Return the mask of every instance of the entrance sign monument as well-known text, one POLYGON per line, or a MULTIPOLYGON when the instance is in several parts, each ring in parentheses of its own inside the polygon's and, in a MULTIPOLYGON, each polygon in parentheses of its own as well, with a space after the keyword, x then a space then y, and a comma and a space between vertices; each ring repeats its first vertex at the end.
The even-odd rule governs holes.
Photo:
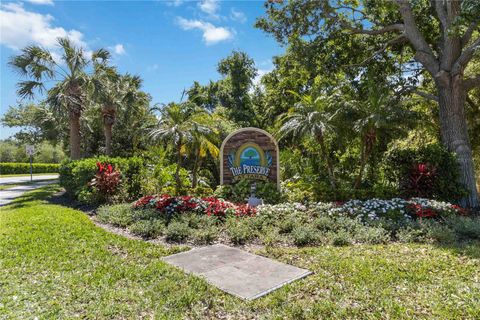
POLYGON ((250 127, 237 130, 226 137, 221 146, 220 151, 220 184, 231 184, 241 179, 248 179, 256 181, 261 180, 276 183, 278 189, 280 184, 279 171, 279 149, 276 140, 267 132, 261 129, 250 127))

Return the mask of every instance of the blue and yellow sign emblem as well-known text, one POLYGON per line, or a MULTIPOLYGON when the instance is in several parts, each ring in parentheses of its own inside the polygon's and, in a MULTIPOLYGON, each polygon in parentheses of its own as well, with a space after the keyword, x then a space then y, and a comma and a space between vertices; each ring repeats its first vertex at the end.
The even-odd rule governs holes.
POLYGON ((232 151, 228 156, 228 166, 235 180, 241 178, 254 179, 267 180, 270 172, 270 168, 272 164, 272 157, 268 151, 264 152, 260 146, 252 142, 247 142, 239 147, 236 151, 232 151))

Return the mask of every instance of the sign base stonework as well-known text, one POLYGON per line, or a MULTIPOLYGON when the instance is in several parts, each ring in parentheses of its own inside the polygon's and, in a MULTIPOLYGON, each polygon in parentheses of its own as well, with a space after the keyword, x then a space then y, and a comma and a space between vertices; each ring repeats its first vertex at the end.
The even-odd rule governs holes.
POLYGON ((242 179, 247 179, 259 181, 269 181, 277 184, 278 189, 280 181, 279 174, 279 149, 276 140, 267 132, 261 129, 252 127, 248 127, 237 130, 226 137, 222 144, 220 151, 220 174, 221 184, 231 184, 242 179))

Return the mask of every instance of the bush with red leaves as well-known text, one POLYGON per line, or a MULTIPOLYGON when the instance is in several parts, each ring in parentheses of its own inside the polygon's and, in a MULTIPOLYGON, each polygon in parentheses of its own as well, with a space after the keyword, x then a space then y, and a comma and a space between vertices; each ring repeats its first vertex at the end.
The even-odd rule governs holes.
POLYGON ((406 196, 410 197, 414 197, 431 198, 437 176, 437 169, 435 166, 425 163, 418 163, 413 166, 409 174, 407 185, 404 186, 403 190, 406 196))
POLYGON ((102 196, 108 199, 116 193, 121 182, 121 175, 120 171, 116 170, 110 163, 106 163, 96 162, 97 170, 95 177, 91 180, 90 185, 94 187, 100 194, 102 196))

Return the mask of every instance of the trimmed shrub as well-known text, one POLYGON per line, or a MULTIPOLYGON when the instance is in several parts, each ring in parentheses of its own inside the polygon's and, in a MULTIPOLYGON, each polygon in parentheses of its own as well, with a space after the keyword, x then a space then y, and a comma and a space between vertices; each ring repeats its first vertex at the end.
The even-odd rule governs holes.
POLYGON ((352 240, 350 235, 347 231, 343 230, 339 230, 339 231, 335 233, 331 233, 329 237, 331 240, 331 244, 335 246, 347 246, 352 244, 352 240))
POLYGON ((336 224, 334 219, 330 217, 326 216, 321 216, 314 220, 313 225, 319 230, 324 231, 328 231, 333 230, 336 228, 336 224))
POLYGON ((191 230, 187 224, 183 222, 177 221, 172 221, 167 227, 165 231, 165 235, 167 240, 172 241, 179 242, 184 240, 188 238, 191 234, 191 230))
POLYGON ((129 231, 136 235, 143 237, 148 239, 155 238, 162 235, 165 228, 164 220, 160 219, 152 219, 150 220, 140 220, 135 222, 128 227, 129 231))
POLYGON ((279 228, 279 232, 280 234, 284 234, 291 233, 295 227, 296 226, 300 223, 296 220, 294 216, 288 216, 281 220, 280 220, 278 224, 279 228))
MULTIPOLYGON (((221 185, 216 189, 214 194, 218 197, 226 199, 233 202, 240 203, 244 203, 249 197, 251 193, 251 185, 254 181, 243 179, 232 185, 221 185)), ((278 190, 276 184, 271 182, 257 181, 256 184, 256 197, 263 199, 264 202, 268 204, 275 204, 280 202, 282 195, 278 190)))
POLYGON ((404 195, 408 197, 424 197, 448 201, 457 200, 465 196, 466 192, 459 182, 459 177, 460 173, 457 161, 455 155, 447 150, 442 146, 438 144, 429 144, 416 149, 412 148, 403 148, 395 147, 387 152, 386 156, 383 161, 384 175, 388 182, 397 188, 404 195))
POLYGON ((242 219, 231 218, 227 220, 227 232, 230 239, 232 243, 237 244, 243 244, 248 241, 254 238, 255 235, 253 229, 249 226, 247 222, 242 219))
POLYGON ((434 223, 428 223, 426 224, 427 228, 427 237, 434 242, 442 244, 450 244, 454 243, 457 239, 457 235, 454 230, 443 224, 432 222, 434 223))
POLYGON ((124 200, 130 201, 138 198, 143 195, 142 188, 142 182, 146 179, 147 171, 142 159, 137 157, 127 158, 118 158, 98 157, 79 160, 69 161, 62 163, 59 170, 60 174, 60 185, 64 187, 68 194, 80 201, 101 201, 103 197, 99 197, 89 196, 88 193, 95 193, 95 188, 89 184, 94 179, 97 172, 97 163, 108 163, 120 171, 121 180, 117 196, 119 201, 124 200))
POLYGON ((103 206, 97 209, 97 218, 102 222, 111 224, 115 226, 124 227, 128 226, 134 222, 134 211, 130 204, 116 204, 118 205, 107 206, 103 206))
POLYGON ((390 236, 388 231, 381 227, 375 227, 363 226, 356 229, 353 234, 353 238, 356 242, 368 244, 385 244, 390 240, 390 236))
POLYGON ((447 225, 451 227, 460 238, 464 240, 476 239, 480 239, 480 218, 476 217, 468 218, 470 217, 453 217, 447 220, 447 225))
POLYGON ((396 232, 396 237, 400 242, 407 243, 413 243, 415 242, 422 243, 426 242, 427 238, 426 230, 421 228, 420 224, 416 222, 414 222, 400 229, 396 232))
POLYGON ((133 213, 132 213, 134 221, 141 220, 158 219, 163 217, 157 210, 153 209, 133 209, 133 213))
MULTIPOLYGON (((11 174, 30 174, 30 163, 0 163, 0 174, 4 175, 11 174)), ((32 163, 32 173, 55 173, 59 172, 60 164, 46 163, 32 163)))
POLYGON ((298 226, 293 229, 291 234, 293 238, 295 245, 299 246, 312 245, 319 240, 318 234, 318 232, 314 227, 307 225, 301 225, 299 226, 298 226))
POLYGON ((209 244, 211 243, 218 238, 218 229, 214 227, 210 226, 212 227, 209 227, 197 229, 193 232, 193 238, 195 242, 195 243, 202 244, 209 244))

